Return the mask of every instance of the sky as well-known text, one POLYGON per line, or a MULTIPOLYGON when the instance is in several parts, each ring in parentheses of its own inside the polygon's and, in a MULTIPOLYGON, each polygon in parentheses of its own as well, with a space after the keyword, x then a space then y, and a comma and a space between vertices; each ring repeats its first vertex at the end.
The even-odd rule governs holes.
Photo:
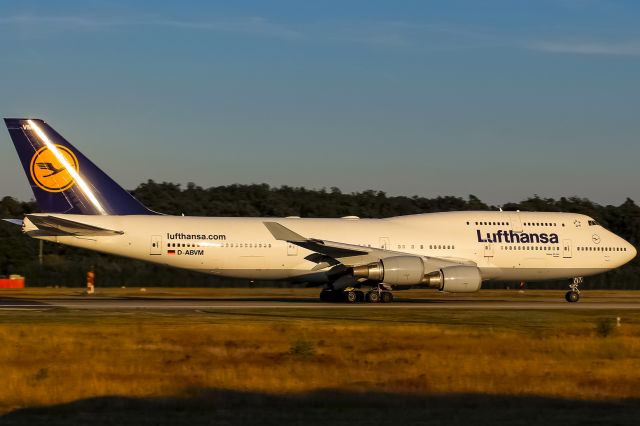
MULTIPOLYGON (((628 197, 640 202, 640 1, 607 0, 493 0, 405 1, 401 0, 181 1, 1 1, 0 36, 4 52, 0 61, 0 114, 4 117, 42 118, 128 190, 149 179, 204 186, 258 183, 323 188, 337 187, 345 191, 380 190, 392 195, 474 195, 496 205, 537 195, 544 197, 580 196, 602 204, 620 204, 628 197)), ((7 132, 0 131, 0 196, 9 195, 25 200, 33 197, 7 132)))

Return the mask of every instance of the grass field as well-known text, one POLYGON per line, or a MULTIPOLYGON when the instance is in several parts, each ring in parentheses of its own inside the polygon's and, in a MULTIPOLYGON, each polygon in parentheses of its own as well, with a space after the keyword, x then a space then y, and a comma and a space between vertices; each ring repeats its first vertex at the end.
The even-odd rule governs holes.
MULTIPOLYGON (((501 423, 510 424, 574 424, 579 420, 637 425, 640 413, 640 313, 632 311, 442 311, 389 309, 345 310, 247 309, 197 312, 114 312, 55 310, 31 311, 0 311, 0 424, 110 424, 114 422, 144 424, 240 424, 255 423, 276 424, 285 420, 314 425, 325 419, 335 424, 350 423, 381 424, 395 419, 433 424, 501 423)), ((162 290, 146 291, 144 297, 239 297, 248 290, 162 290)), ((54 297, 80 291, 47 289, 4 293, 0 297, 54 297)), ((268 297, 308 297, 309 290, 264 290, 250 290, 268 297)), ((104 291, 103 297, 140 297, 140 289, 104 291)), ((634 293, 617 293, 611 297, 635 297, 634 293)), ((547 296, 548 292, 532 292, 527 297, 547 296)))

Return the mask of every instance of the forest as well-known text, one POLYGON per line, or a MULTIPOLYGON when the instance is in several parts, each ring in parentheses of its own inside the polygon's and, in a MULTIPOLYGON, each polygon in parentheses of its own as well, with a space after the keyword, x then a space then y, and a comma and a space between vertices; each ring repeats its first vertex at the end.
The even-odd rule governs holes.
MULTIPOLYGON (((353 215, 363 218, 378 218, 410 214, 463 210, 498 210, 497 206, 488 205, 472 194, 467 197, 441 196, 430 198, 415 196, 390 196, 383 192, 371 190, 345 194, 339 188, 308 189, 288 186, 274 187, 264 184, 218 186, 205 188, 189 183, 184 187, 179 184, 149 180, 130 192, 150 209, 167 214, 192 216, 317 217, 338 217, 353 215)), ((285 286, 290 284, 279 282, 252 282, 222 279, 203 274, 176 269, 44 242, 42 260, 39 256, 39 241, 24 236, 17 226, 3 221, 0 225, 0 275, 18 274, 25 276, 28 286, 83 286, 87 270, 94 269, 96 276, 96 286, 285 286)), ((605 227, 624 238, 637 247, 640 240, 640 207, 630 198, 618 206, 600 205, 584 198, 570 197, 555 199, 534 196, 522 201, 509 203, 499 206, 506 211, 550 211, 584 213, 592 217, 605 227)), ((586 278, 584 288, 599 289, 640 289, 640 262, 637 258, 622 268, 600 275, 586 278)), ((35 201, 19 201, 9 195, 0 199, 0 218, 22 218, 25 214, 38 212, 35 201)), ((531 288, 565 288, 565 282, 530 283, 531 288)), ((484 287, 514 286, 514 283, 490 283, 484 287)))

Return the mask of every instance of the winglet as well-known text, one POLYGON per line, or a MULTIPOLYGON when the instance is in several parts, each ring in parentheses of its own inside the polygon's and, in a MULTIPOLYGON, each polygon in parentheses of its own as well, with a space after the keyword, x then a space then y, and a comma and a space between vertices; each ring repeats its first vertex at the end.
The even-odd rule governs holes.
POLYGON ((286 227, 276 222, 263 222, 263 223, 271 233, 276 240, 294 242, 301 242, 308 241, 308 239, 298 234, 286 227))

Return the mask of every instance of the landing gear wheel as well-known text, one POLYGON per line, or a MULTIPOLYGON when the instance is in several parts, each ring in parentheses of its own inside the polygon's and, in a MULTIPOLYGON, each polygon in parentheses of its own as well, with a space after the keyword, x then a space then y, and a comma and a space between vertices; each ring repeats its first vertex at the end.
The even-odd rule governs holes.
POLYGON ((384 303, 389 303, 393 302, 393 294, 390 292, 384 291, 386 292, 382 292, 381 297, 381 301, 384 303))
POLYGON ((358 300, 358 296, 356 291, 346 291, 344 295, 347 303, 356 303, 358 300))
POLYGON ((567 302, 573 303, 578 302, 578 301, 580 297, 579 293, 575 291, 569 291, 565 294, 565 298, 567 302))
POLYGON ((579 284, 583 283, 583 277, 574 277, 570 282, 569 286, 570 290, 565 295, 565 301, 572 303, 578 302, 580 295, 579 284))
POLYGON ((369 292, 368 292, 366 296, 366 300, 371 303, 376 303, 380 302, 381 296, 380 298, 380 294, 377 290, 373 290, 369 292))
POLYGON ((328 302, 331 301, 332 297, 332 291, 330 290, 325 290, 327 289, 323 290, 322 290, 320 294, 320 301, 324 302, 328 302))

